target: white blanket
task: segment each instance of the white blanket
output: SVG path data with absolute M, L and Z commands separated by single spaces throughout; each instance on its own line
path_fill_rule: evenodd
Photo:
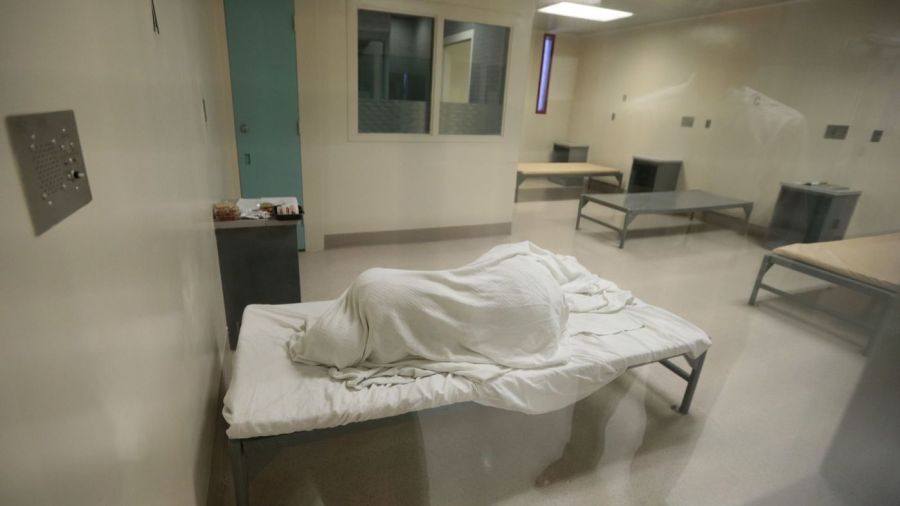
M 405 383 L 438 373 L 448 373 L 481 383 L 516 369 L 540 369 L 561 365 L 569 361 L 573 349 L 570 340 L 581 334 L 606 335 L 639 328 L 642 324 L 621 311 L 635 302 L 629 292 L 621 290 L 613 283 L 591 274 L 572 257 L 557 255 L 526 242 L 495 247 L 477 260 L 461 268 L 444 271 L 408 271 L 392 269 L 372 269 L 362 273 L 339 299 L 316 320 L 303 322 L 287 347 L 291 359 L 302 364 L 330 366 L 330 374 L 352 388 L 364 388 L 374 384 Z M 602 328 L 583 317 L 591 313 L 609 314 Z

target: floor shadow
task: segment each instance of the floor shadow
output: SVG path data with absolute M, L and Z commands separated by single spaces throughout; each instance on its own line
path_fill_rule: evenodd
M 307 504 L 326 505 L 368 504 L 375 505 L 429 505 L 427 466 L 418 419 L 415 413 L 394 418 L 373 428 L 361 424 L 359 429 L 330 435 L 321 439 L 281 448 L 251 481 L 250 491 L 251 503 L 270 506 Z
M 695 420 L 678 415 L 670 408 L 674 400 L 648 387 L 641 377 L 630 371 L 582 400 L 561 410 L 538 416 L 463 403 L 402 416 L 372 429 L 361 428 L 279 450 L 250 482 L 251 505 L 442 505 L 446 504 L 489 505 L 534 489 L 572 480 L 606 466 L 641 459 L 668 446 L 690 444 L 699 436 Z M 209 505 L 234 505 L 229 461 L 214 466 Z M 631 425 L 635 410 L 644 412 L 646 430 Z M 624 446 L 607 438 L 625 437 L 630 441 Z M 223 435 L 215 444 L 221 447 L 227 443 Z M 672 473 L 673 484 L 679 473 L 667 468 L 666 473 Z M 219 457 L 225 453 L 220 447 L 216 452 Z M 680 463 L 690 458 L 688 450 Z
M 630 240 L 637 239 L 682 235 L 714 231 L 723 230 L 723 227 L 698 221 L 694 221 L 683 225 L 670 225 L 653 227 L 633 228 L 629 228 L 625 242 L 626 248 Z M 613 246 L 618 246 L 619 242 L 619 233 L 597 225 L 594 230 L 586 227 L 594 227 L 596 226 L 585 220 L 586 221 L 582 221 L 581 232 L 586 235 L 594 237 L 601 241 L 610 243 Z M 617 226 L 621 227 L 621 218 L 618 222 L 612 221 Z
M 900 359 L 900 299 L 888 315 L 885 332 L 872 347 L 865 369 L 845 410 L 843 418 L 834 436 L 819 471 L 832 488 L 848 498 L 852 498 L 862 504 L 900 504 L 900 368 L 896 367 Z
M 686 416 L 677 412 L 678 402 L 667 405 L 664 398 L 653 386 L 648 384 L 644 407 L 646 414 L 646 423 L 643 440 L 631 460 L 630 472 L 631 476 L 638 476 L 642 473 L 648 473 L 652 475 L 654 494 L 661 498 L 668 497 L 671 491 L 675 488 L 694 455 L 694 451 L 705 426 L 706 418 L 697 414 L 696 408 Z M 679 450 L 667 459 L 658 459 L 655 454 L 666 448 L 676 446 Z M 644 491 L 632 485 L 630 491 L 635 498 L 643 496 Z
M 796 324 L 803 325 L 813 330 L 815 334 L 828 338 L 845 342 L 857 347 L 864 347 L 869 338 L 870 332 L 858 324 L 862 322 L 874 325 L 879 308 L 873 304 L 871 299 L 856 292 L 845 288 L 834 286 L 794 291 L 791 298 L 777 296 L 767 297 L 758 301 L 759 308 Z M 815 305 L 816 310 L 808 306 Z
M 592 472 L 597 468 L 603 456 L 605 437 L 604 429 L 615 412 L 617 407 L 627 393 L 630 386 L 634 379 L 632 375 L 626 374 L 607 386 L 603 390 L 575 403 L 572 413 L 571 434 L 560 457 L 548 465 L 534 480 L 535 486 L 544 487 Z

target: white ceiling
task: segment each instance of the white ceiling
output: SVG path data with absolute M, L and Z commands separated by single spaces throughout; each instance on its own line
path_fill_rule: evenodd
M 539 30 L 556 33 L 590 33 L 638 26 L 647 24 L 701 16 L 754 7 L 783 3 L 791 0 L 604 0 L 600 3 L 587 0 L 568 0 L 589 4 L 593 4 L 608 8 L 634 12 L 632 17 L 605 23 L 551 15 L 538 12 L 535 18 L 535 27 Z M 560 0 L 537 0 L 538 8 Z

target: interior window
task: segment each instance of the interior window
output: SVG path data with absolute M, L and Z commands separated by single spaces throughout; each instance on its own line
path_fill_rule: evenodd
M 444 26 L 439 134 L 497 135 L 501 133 L 503 101 L 504 97 L 509 28 L 501 26 L 446 20 Z
M 428 133 L 430 129 L 430 112 L 432 80 L 432 51 L 434 22 L 432 18 L 363 10 L 358 10 L 358 132 L 363 133 Z

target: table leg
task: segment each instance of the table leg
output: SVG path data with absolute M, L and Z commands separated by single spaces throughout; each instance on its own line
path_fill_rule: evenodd
M 517 174 L 516 179 L 516 183 L 514 197 L 514 202 L 518 202 L 518 197 L 519 187 L 526 178 L 522 174 L 518 173 Z
M 618 188 L 621 189 L 622 189 L 623 181 L 623 175 L 621 174 L 615 174 L 614 176 L 616 179 L 618 184 Z
M 627 236 L 628 227 L 631 221 L 633 220 L 634 216 L 633 214 L 626 212 L 625 217 L 622 228 L 620 232 L 620 243 L 619 248 L 622 249 Z
M 590 189 L 591 177 L 586 175 L 583 179 L 583 193 L 585 194 L 590 193 Z

